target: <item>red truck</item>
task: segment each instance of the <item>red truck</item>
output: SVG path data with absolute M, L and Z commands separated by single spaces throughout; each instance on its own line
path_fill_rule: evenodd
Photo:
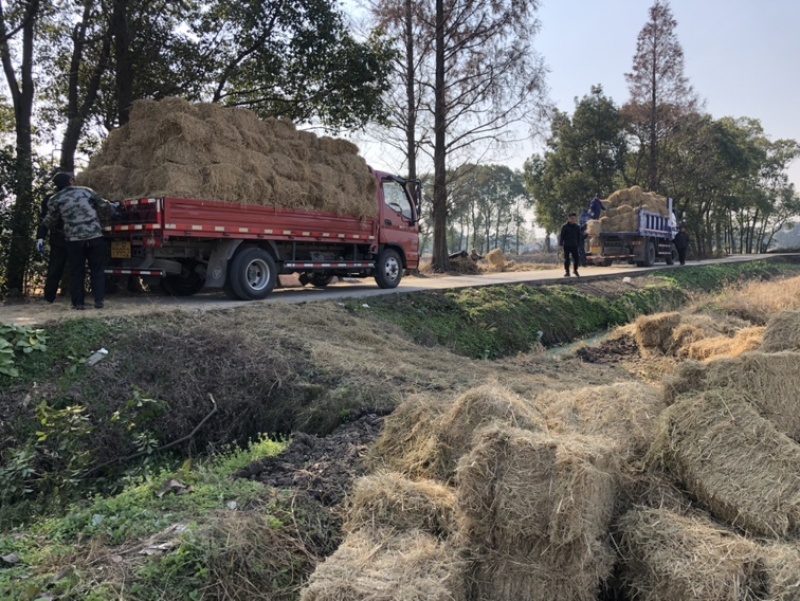
M 111 249 L 111 258 L 106 273 L 112 276 L 140 276 L 148 284 L 157 284 L 167 293 L 184 297 L 206 289 L 222 288 L 232 298 L 244 300 L 263 299 L 275 288 L 279 274 L 300 274 L 301 283 L 326 287 L 335 276 L 360 278 L 373 277 L 381 288 L 391 289 L 398 286 L 406 270 L 417 270 L 419 262 L 420 183 L 370 169 L 377 183 L 375 217 L 363 218 L 323 212 L 206 200 L 167 197 L 123 200 L 120 215 L 104 230 Z

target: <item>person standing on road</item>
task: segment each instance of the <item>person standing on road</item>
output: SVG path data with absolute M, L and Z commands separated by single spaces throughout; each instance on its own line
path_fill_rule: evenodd
M 579 276 L 578 268 L 580 259 L 579 252 L 579 246 L 582 241 L 582 234 L 581 229 L 577 222 L 577 213 L 571 212 L 568 216 L 568 220 L 562 227 L 559 236 L 559 246 L 563 249 L 564 257 L 564 264 L 565 272 L 564 277 L 570 277 L 570 257 L 574 266 L 574 275 Z
M 685 265 L 686 257 L 689 246 L 689 236 L 684 225 L 680 225 L 679 230 L 674 239 L 673 242 L 677 251 L 680 265 Z
M 114 215 L 116 205 L 98 196 L 92 189 L 74 186 L 75 179 L 73 173 L 59 172 L 52 179 L 58 191 L 49 199 L 47 214 L 41 222 L 44 227 L 52 229 L 60 218 L 63 224 L 65 237 L 67 242 L 67 258 L 69 267 L 71 300 L 73 308 L 79 310 L 85 309 L 85 267 L 88 260 L 91 286 L 95 308 L 101 309 L 104 305 L 105 285 L 104 267 L 106 260 L 107 250 L 100 221 L 99 214 Z
M 60 219 L 50 228 L 41 223 L 37 230 L 37 250 L 40 255 L 44 253 L 45 238 L 49 237 L 48 241 L 50 246 L 44 290 L 44 300 L 51 304 L 55 301 L 67 262 L 67 243 L 64 235 L 63 224 Z M 53 195 L 48 195 L 42 204 L 41 216 L 42 220 L 47 216 L 49 200 Z

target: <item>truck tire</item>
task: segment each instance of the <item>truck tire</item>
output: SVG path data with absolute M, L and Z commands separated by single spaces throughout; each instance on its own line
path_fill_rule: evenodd
M 181 261 L 181 274 L 177 275 L 167 275 L 162 278 L 159 285 L 160 289 L 166 294 L 172 296 L 190 296 L 195 294 L 201 290 L 205 285 L 205 278 L 196 272 L 197 263 L 193 261 Z
M 274 259 L 268 252 L 260 248 L 252 247 L 246 247 L 238 251 L 229 263 L 227 279 L 231 291 L 241 300 L 259 300 L 264 298 L 274 289 L 277 279 L 277 271 Z
M 401 260 L 399 254 L 394 249 L 384 249 L 380 255 L 376 265 L 375 279 L 380 288 L 385 289 L 392 289 L 398 287 L 403 275 L 403 269 Z
M 651 267 L 655 264 L 656 256 L 656 251 L 655 242 L 651 239 L 649 239 L 646 244 L 645 254 L 644 259 L 642 262 L 642 266 L 647 267 Z
M 665 260 L 667 265 L 674 265 L 678 258 L 677 255 L 677 251 L 675 247 L 671 245 L 670 254 L 666 256 Z

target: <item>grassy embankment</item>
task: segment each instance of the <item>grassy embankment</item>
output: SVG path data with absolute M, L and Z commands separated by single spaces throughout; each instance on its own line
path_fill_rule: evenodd
M 47 350 L 14 357 L 18 378 L 0 377 L 2 459 L 0 525 L 0 555 L 12 558 L 0 566 L 0 597 L 20 600 L 50 594 L 66 600 L 119 598 L 142 599 L 224 598 L 223 591 L 207 588 L 233 567 L 253 581 L 270 578 L 276 582 L 276 598 L 291 598 L 313 564 L 338 537 L 318 507 L 292 507 L 292 499 L 259 483 L 231 478 L 242 464 L 279 452 L 283 445 L 258 438 L 259 433 L 328 432 L 344 419 L 367 410 L 388 411 L 408 395 L 422 392 L 451 394 L 502 371 L 515 377 L 515 366 L 502 358 L 526 353 L 539 344 L 556 344 L 627 322 L 638 315 L 681 307 L 699 292 L 714 292 L 739 281 L 797 275 L 800 266 L 776 261 L 676 269 L 623 286 L 598 283 L 580 288 L 507 286 L 300 307 L 256 307 L 198 317 L 172 313 L 120 319 L 78 319 L 45 329 Z M 189 435 L 213 411 L 212 418 L 171 456 L 156 449 Z M 83 362 L 92 349 L 108 347 L 109 357 L 92 368 Z M 284 545 L 298 529 L 313 533 L 314 545 Z M 164 483 L 173 479 L 194 489 L 191 494 L 164 493 Z M 742 311 L 741 300 L 726 308 L 720 296 L 719 310 Z M 146 553 L 158 545 L 171 545 L 169 552 Z M 185 456 L 205 455 L 204 459 L 181 465 Z M 244 518 L 230 509 L 248 507 Z M 230 444 L 246 449 L 226 452 Z M 280 558 L 264 563 L 271 554 Z

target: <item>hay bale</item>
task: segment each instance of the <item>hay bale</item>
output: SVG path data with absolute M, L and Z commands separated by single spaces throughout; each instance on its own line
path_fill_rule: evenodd
M 765 329 L 761 350 L 764 352 L 770 353 L 784 351 L 796 351 L 800 350 L 800 311 L 786 311 L 775 314 L 770 318 Z
M 635 382 L 626 382 L 608 385 L 585 387 L 580 389 L 563 391 L 549 390 L 536 396 L 533 402 L 541 407 L 550 432 L 560 434 L 574 434 L 607 437 L 621 460 L 626 461 L 634 457 L 643 456 L 650 445 L 658 416 L 666 407 L 657 389 L 646 384 Z
M 458 397 L 450 409 L 437 424 L 435 455 L 430 462 L 434 474 L 443 481 L 449 481 L 454 474 L 459 459 L 470 450 L 475 432 L 487 425 L 497 422 L 525 430 L 534 431 L 546 431 L 547 425 L 544 417 L 534 405 L 510 391 L 494 384 L 486 384 L 470 390 Z
M 385 418 L 380 437 L 372 447 L 367 458 L 368 465 L 373 469 L 399 472 L 412 478 L 431 477 L 434 473 L 434 459 L 437 455 L 438 425 L 445 411 L 444 404 L 421 394 L 407 399 Z
M 744 328 L 731 337 L 723 336 L 717 336 L 709 338 L 704 338 L 683 344 L 678 355 L 691 359 L 705 361 L 721 358 L 735 358 L 746 352 L 752 351 L 760 348 L 765 328 L 760 326 Z
M 459 560 L 453 547 L 428 534 L 419 532 L 390 535 L 376 531 L 359 531 L 349 535 L 334 554 L 318 565 L 300 596 L 300 601 L 451 601 L 463 599 L 463 565 Z
M 586 232 L 589 237 L 595 237 L 599 236 L 602 231 L 602 224 L 600 220 L 589 220 L 587 223 Z
M 111 132 L 99 151 L 93 155 L 86 170 L 79 176 L 81 182 L 92 187 L 102 196 L 114 199 L 161 196 L 176 196 L 324 211 L 361 217 L 374 216 L 376 183 L 357 147 L 348 142 L 329 139 L 322 142 L 311 132 L 299 132 L 291 122 L 281 119 L 261 120 L 250 111 L 211 104 L 192 104 L 179 98 L 168 98 L 160 101 L 144 100 L 134 103 L 128 124 Z
M 774 544 L 762 548 L 761 553 L 763 560 L 765 576 L 765 585 L 766 593 L 765 597 L 773 601 L 797 601 L 800 597 L 800 547 L 795 543 L 793 544 Z
M 606 534 L 613 510 L 617 465 L 614 449 L 603 439 L 573 436 L 556 436 L 500 425 L 492 425 L 480 431 L 470 452 L 461 459 L 458 466 L 457 506 L 462 520 L 462 534 L 469 542 L 481 541 L 499 552 L 525 552 L 541 542 L 557 547 L 579 542 L 585 548 Z
M 350 532 L 366 528 L 378 529 L 385 533 L 417 530 L 441 538 L 448 538 L 455 530 L 455 495 L 452 489 L 429 480 L 413 481 L 395 473 L 380 473 L 360 478 L 355 484 L 349 499 L 345 531 Z
M 588 548 L 576 544 L 557 550 L 542 542 L 526 552 L 499 552 L 484 548 L 470 550 L 466 581 L 467 599 L 499 601 L 549 601 L 558 600 L 581 601 L 596 601 L 602 585 L 609 579 L 614 561 L 614 554 L 606 543 L 595 542 Z
M 681 321 L 681 314 L 677 312 L 661 313 L 649 316 L 640 316 L 635 323 L 634 337 L 643 355 L 644 354 L 656 352 L 662 354 L 667 352 L 672 348 L 674 331 Z
M 503 267 L 505 263 L 505 256 L 501 249 L 495 248 L 490 251 L 485 255 L 485 259 L 493 266 L 497 268 Z
M 780 539 L 800 525 L 800 446 L 776 429 L 772 422 L 761 417 L 752 405 L 729 390 L 719 389 L 678 401 L 662 414 L 658 431 L 651 450 L 651 458 L 676 477 L 688 491 L 720 519 L 747 532 Z
M 747 599 L 761 599 L 764 574 L 757 547 L 754 543 L 701 517 L 685 517 L 663 509 L 634 509 L 621 518 L 618 525 L 621 573 L 624 590 L 633 598 L 649 601 L 739 601 Z
M 800 413 L 797 400 L 800 395 L 800 353 L 792 352 L 768 353 L 752 351 L 735 358 L 725 358 L 712 360 L 704 364 L 689 360 L 678 366 L 675 374 L 663 379 L 663 396 L 669 405 L 682 395 L 694 394 L 711 389 L 722 389 L 740 395 L 754 406 L 761 416 L 772 421 L 778 430 L 800 442 Z

